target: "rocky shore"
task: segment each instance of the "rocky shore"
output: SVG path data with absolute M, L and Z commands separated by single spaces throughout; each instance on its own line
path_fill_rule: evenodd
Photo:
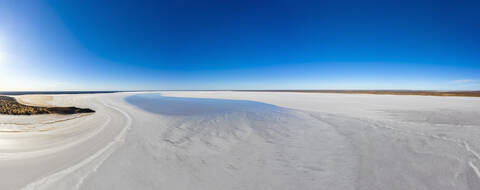
M 68 114 L 87 113 L 91 113 L 95 112 L 94 110 L 81 108 L 71 107 L 47 107 L 33 106 L 25 105 L 18 103 L 16 99 L 11 97 L 5 96 L 0 96 L 0 114 L 17 115 L 26 115 L 49 114 Z

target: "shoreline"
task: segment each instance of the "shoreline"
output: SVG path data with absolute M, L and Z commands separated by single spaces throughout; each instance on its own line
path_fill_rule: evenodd
M 15 95 L 66 95 L 85 94 L 106 94 L 122 92 L 130 92 L 128 91 L 0 91 L 0 95 L 14 96 Z
M 34 189 L 48 189 L 49 184 L 53 183 L 52 179 L 59 177 L 58 171 L 66 171 L 75 172 L 72 167 L 80 168 L 79 164 L 84 165 L 103 156 L 108 152 L 114 152 L 112 148 L 119 147 L 108 145 L 117 140 L 128 123 L 128 119 L 115 107 L 122 105 L 123 95 L 98 94 L 98 95 L 79 94 L 75 95 L 58 95 L 49 102 L 52 106 L 59 106 L 70 105 L 95 108 L 96 113 L 77 117 L 78 114 L 70 115 L 60 115 L 54 114 L 23 116 L 13 115 L 0 115 L 0 128 L 20 128 L 20 132 L 13 133 L 9 132 L 0 132 L 0 176 L 3 180 L 0 184 L 0 189 Z M 23 177 L 19 178 L 8 175 L 20 172 Z M 42 94 L 39 98 L 33 98 L 31 103 L 37 104 L 34 99 L 41 100 Z M 21 124 L 28 118 L 29 125 Z M 62 172 L 62 176 L 69 173 Z
M 71 106 L 67 107 L 43 106 L 23 104 L 17 100 L 19 98 L 7 96 L 0 96 L 0 114 L 9 115 L 34 115 L 55 114 L 66 115 L 86 113 L 94 113 L 95 111 L 91 109 L 87 108 L 79 108 Z M 43 98 L 32 96 L 30 96 L 30 102 L 39 102 L 30 104 L 44 104 L 48 101 L 51 101 L 52 98 L 47 96 Z
M 9 97 L 14 97 L 18 103 L 25 105 L 32 106 L 49 107 L 53 107 L 51 103 L 53 101 L 54 97 L 53 95 L 45 95 L 41 96 L 37 95 L 14 95 Z

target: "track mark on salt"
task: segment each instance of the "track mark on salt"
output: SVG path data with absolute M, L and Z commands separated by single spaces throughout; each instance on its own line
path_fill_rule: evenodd
M 91 169 L 82 175 L 77 178 L 79 180 L 74 184 L 75 189 L 80 189 L 83 182 L 89 175 L 97 171 L 97 170 L 108 157 L 115 151 L 116 147 L 124 142 L 126 135 L 132 124 L 132 118 L 125 112 L 118 108 L 114 106 L 103 103 L 106 107 L 111 108 L 121 113 L 127 120 L 125 125 L 121 132 L 116 136 L 114 140 L 91 156 L 76 164 L 70 167 L 53 174 L 40 179 L 34 182 L 29 184 L 22 189 L 25 190 L 30 190 L 49 189 L 50 186 L 58 182 L 70 174 L 78 170 L 91 163 L 92 163 Z

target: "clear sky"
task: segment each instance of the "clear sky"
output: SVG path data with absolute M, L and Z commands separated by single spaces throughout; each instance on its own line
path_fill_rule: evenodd
M 480 1 L 402 0 L 361 1 L 355 0 L 310 1 L 292 0 L 264 1 L 260 0 L 220 1 L 185 0 L 181 1 L 96 1 L 90 0 L 72 1 L 10 1 L 0 0 L 0 90 L 126 90 L 149 89 L 408 89 L 431 90 L 480 90 Z

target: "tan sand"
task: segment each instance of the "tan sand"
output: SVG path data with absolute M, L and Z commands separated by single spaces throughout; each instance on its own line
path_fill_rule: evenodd
M 19 103 L 22 104 L 33 106 L 50 107 L 52 106 L 52 102 L 54 98 L 53 96 L 47 95 L 23 95 L 21 96 L 14 96 Z

